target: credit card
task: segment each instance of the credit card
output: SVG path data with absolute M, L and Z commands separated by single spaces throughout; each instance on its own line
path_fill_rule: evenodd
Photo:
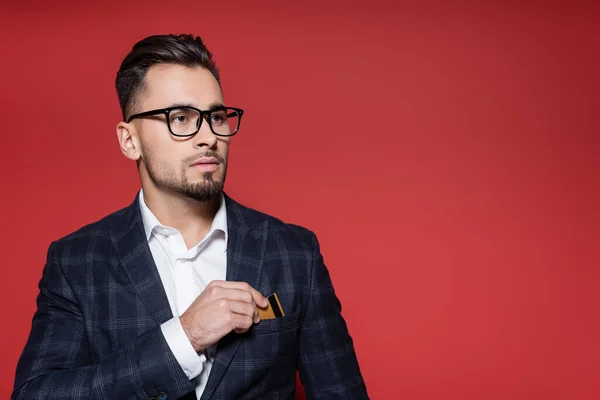
M 268 303 L 267 307 L 263 308 L 257 307 L 259 316 L 263 320 L 272 319 L 280 317 L 285 316 L 285 314 L 282 308 L 276 293 L 274 293 L 267 297 Z

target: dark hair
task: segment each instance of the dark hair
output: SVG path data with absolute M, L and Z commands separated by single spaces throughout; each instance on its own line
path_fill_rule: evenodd
M 168 63 L 182 65 L 188 67 L 203 67 L 210 71 L 220 85 L 220 78 L 218 69 L 211 54 L 203 43 L 200 37 L 186 34 L 178 35 L 169 35 L 155 35 L 147 37 L 136 43 L 129 54 L 124 59 L 116 76 L 116 88 L 124 121 L 131 112 L 137 98 L 144 88 L 144 78 L 147 72 L 152 66 L 163 63 Z

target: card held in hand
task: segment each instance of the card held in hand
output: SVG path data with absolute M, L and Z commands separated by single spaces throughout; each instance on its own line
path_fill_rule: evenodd
M 274 319 L 279 317 L 286 316 L 282 308 L 276 293 L 274 293 L 267 297 L 268 303 L 267 307 L 263 308 L 257 307 L 259 316 L 260 316 L 261 320 Z

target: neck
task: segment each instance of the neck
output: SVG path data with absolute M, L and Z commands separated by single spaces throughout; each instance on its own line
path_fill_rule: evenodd
M 188 248 L 192 247 L 201 241 L 210 229 L 212 223 L 215 215 L 219 208 L 221 200 L 221 196 L 217 196 L 210 201 L 202 202 L 171 192 L 167 192 L 155 187 L 147 187 L 143 189 L 145 203 L 159 221 L 163 225 L 177 229 L 181 233 Z

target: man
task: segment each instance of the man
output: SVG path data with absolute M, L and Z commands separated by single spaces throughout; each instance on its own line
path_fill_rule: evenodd
M 198 36 L 150 36 L 135 45 L 117 73 L 116 86 L 124 119 L 116 127 L 122 154 L 137 163 L 142 188 L 132 205 L 51 244 L 42 278 L 30 336 L 18 364 L 13 399 L 184 399 L 293 398 L 297 369 L 309 398 L 368 398 L 351 340 L 314 234 L 302 227 L 286 224 L 274 218 L 242 206 L 223 193 L 230 139 L 239 129 L 244 110 L 224 105 L 218 71 L 208 51 Z M 261 319 L 260 312 L 272 305 L 275 318 Z M 278 304 L 263 297 L 276 293 Z

